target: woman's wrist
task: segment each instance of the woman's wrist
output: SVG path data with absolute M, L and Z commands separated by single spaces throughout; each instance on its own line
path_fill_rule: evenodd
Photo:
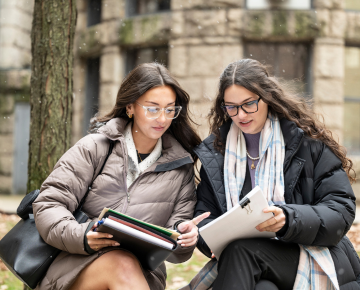
M 276 232 L 276 236 L 279 237 L 283 237 L 286 233 L 288 229 L 288 215 L 286 211 L 283 207 L 279 206 L 279 208 L 281 208 L 285 216 L 285 223 L 283 227 L 278 231 Z
M 84 237 L 84 249 L 87 253 L 91 255 L 92 254 L 96 252 L 95 250 L 91 249 L 91 248 L 88 243 L 87 234 L 92 228 L 96 222 L 90 222 L 85 232 Z

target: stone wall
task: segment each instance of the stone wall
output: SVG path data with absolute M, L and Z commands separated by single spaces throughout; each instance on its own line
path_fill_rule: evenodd
M 213 1 L 197 0 L 171 0 L 171 13 L 163 13 L 125 18 L 124 1 L 103 1 L 102 23 L 89 28 L 79 29 L 78 44 L 78 60 L 96 55 L 101 57 L 101 66 L 100 111 L 105 112 L 114 104 L 117 90 L 124 73 L 124 57 L 123 50 L 136 46 L 143 47 L 169 43 L 169 69 L 191 97 L 191 108 L 195 121 L 200 125 L 199 130 L 202 137 L 208 135 L 207 116 L 217 90 L 219 75 L 228 63 L 243 57 L 243 41 L 279 42 L 304 42 L 313 43 L 312 60 L 313 67 L 312 84 L 316 110 L 324 115 L 327 126 L 342 140 L 342 122 L 329 117 L 334 110 L 341 119 L 343 98 L 343 51 L 345 42 L 358 43 L 360 39 L 359 31 L 360 21 L 359 12 L 344 12 L 344 0 L 314 0 L 314 9 L 286 11 L 278 10 L 247 10 L 244 6 L 244 1 L 232 0 Z M 79 21 L 87 22 L 83 13 L 79 8 Z
M 30 35 L 34 0 L 13 0 L 11 1 L 0 1 L 0 194 L 7 193 L 11 193 L 13 180 L 12 181 L 13 172 L 14 142 L 13 138 L 14 128 L 14 110 L 16 102 L 28 102 L 30 93 L 30 78 L 31 46 Z
M 30 49 L 31 47 L 30 36 L 33 8 L 33 0 L 13 0 L 9 1 L 1 1 L 0 4 L 0 48 L 1 46 L 0 55 L 0 68 L 15 68 L 19 69 L 20 68 L 29 67 L 31 60 L 31 53 Z
M 171 0 L 171 12 L 125 18 L 124 1 L 106 1 L 107 6 L 103 6 L 102 23 L 89 28 L 83 25 L 78 31 L 77 60 L 79 61 L 95 55 L 101 57 L 100 109 L 104 112 L 114 104 L 118 87 L 124 75 L 124 50 L 134 47 L 147 47 L 167 43 L 169 47 L 169 69 L 192 98 L 190 108 L 194 120 L 199 124 L 198 130 L 202 138 L 208 135 L 208 124 L 207 117 L 217 92 L 219 75 L 229 63 L 243 57 L 244 48 L 243 43 L 248 41 L 275 42 L 305 42 L 311 44 L 311 89 L 310 93 L 314 100 L 315 110 L 323 115 L 327 126 L 342 143 L 343 113 L 344 49 L 345 43 L 360 45 L 360 13 L 344 10 L 344 0 L 314 0 L 312 10 L 249 10 L 245 8 L 245 1 L 235 0 Z M 84 76 L 79 73 L 74 84 L 84 92 Z M 86 16 L 80 8 L 78 22 L 86 23 Z M 356 171 L 360 174 L 360 160 L 354 157 Z M 80 118 L 80 109 L 74 113 L 74 118 Z M 80 108 L 85 100 L 77 99 Z
M 208 135 L 209 131 L 207 118 L 213 101 L 217 93 L 218 82 L 220 74 L 228 64 L 242 57 L 243 53 L 242 41 L 240 36 L 242 27 L 242 1 L 188 1 L 172 0 L 172 27 L 170 40 L 169 69 L 178 80 L 181 85 L 189 94 L 191 98 L 191 103 L 190 108 L 195 122 L 199 125 L 198 130 L 201 137 L 204 138 Z
M 86 101 L 86 68 L 87 58 L 100 57 L 100 82 L 99 107 L 101 115 L 108 112 L 115 103 L 117 92 L 125 73 L 126 50 L 136 47 L 144 47 L 169 45 L 169 69 L 192 98 L 190 108 L 194 120 L 199 124 L 198 130 L 202 138 L 207 137 L 209 128 L 207 117 L 217 92 L 219 76 L 228 63 L 244 57 L 244 43 L 250 41 L 273 42 L 305 42 L 311 44 L 312 73 L 311 77 L 312 93 L 316 110 L 324 115 L 327 127 L 333 131 L 341 143 L 343 128 L 342 120 L 343 112 L 344 52 L 345 44 L 360 45 L 360 13 L 344 10 L 344 0 L 314 0 L 312 10 L 248 10 L 245 6 L 245 0 L 171 0 L 171 11 L 132 17 L 126 17 L 125 0 L 102 0 L 101 23 L 87 28 L 87 0 L 77 0 L 78 15 L 74 49 L 75 57 L 74 74 L 73 131 L 72 139 L 73 144 L 83 136 L 84 112 Z M 29 96 L 30 32 L 33 0 L 0 1 L 0 70 L 0 191 L 10 191 L 11 185 L 13 110 L 16 99 Z M 356 170 L 360 176 L 360 158 L 354 158 Z
M 123 54 L 119 45 L 120 38 L 120 27 L 124 27 L 125 15 L 125 8 L 123 0 L 103 0 L 101 11 L 101 23 L 87 28 L 87 1 L 83 0 L 77 0 L 78 15 L 74 49 L 75 58 L 74 71 L 74 92 L 73 115 L 73 125 L 72 144 L 76 143 L 83 135 L 84 117 L 84 108 L 86 100 L 86 59 L 90 57 L 100 57 L 100 82 L 99 105 L 100 114 L 106 113 L 114 106 L 116 98 L 117 91 L 124 76 Z

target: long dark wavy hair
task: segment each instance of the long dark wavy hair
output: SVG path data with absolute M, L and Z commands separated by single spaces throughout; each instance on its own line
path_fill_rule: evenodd
M 183 90 L 179 84 L 167 69 L 162 64 L 156 63 L 145 63 L 139 65 L 128 74 L 123 81 L 118 92 L 115 105 L 109 113 L 103 116 L 98 116 L 92 121 L 93 127 L 98 122 L 105 123 L 111 119 L 119 117 L 125 119 L 129 122 L 133 120 L 128 117 L 126 113 L 126 106 L 133 103 L 147 91 L 156 87 L 164 86 L 168 86 L 172 88 L 176 95 L 176 106 L 182 106 L 182 110 L 177 118 L 173 120 L 170 126 L 166 132 L 172 135 L 183 147 L 187 151 L 191 154 L 196 163 L 197 157 L 193 152 L 193 148 L 201 143 L 201 139 L 200 138 L 191 125 L 195 124 L 189 115 L 189 104 L 190 98 L 188 94 Z
M 219 89 L 210 114 L 210 130 L 215 136 L 214 147 L 224 155 L 225 144 L 223 144 L 218 128 L 230 119 L 220 107 L 224 101 L 224 94 L 226 89 L 235 84 L 243 87 L 260 97 L 268 105 L 269 111 L 272 115 L 276 115 L 279 119 L 284 118 L 294 122 L 300 128 L 311 138 L 320 140 L 328 146 L 341 161 L 344 169 L 351 183 L 356 180 L 356 175 L 353 167 L 353 163 L 350 159 L 346 157 L 346 149 L 337 142 L 334 138 L 331 131 L 325 127 L 322 116 L 314 113 L 311 101 L 289 90 L 285 90 L 284 84 L 282 86 L 275 77 L 270 76 L 266 66 L 255 60 L 251 59 L 242 59 L 228 65 L 220 77 Z

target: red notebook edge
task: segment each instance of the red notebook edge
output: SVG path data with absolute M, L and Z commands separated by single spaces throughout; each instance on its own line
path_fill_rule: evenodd
M 158 235 L 140 227 L 136 225 L 130 223 L 126 221 L 116 218 L 112 216 L 108 216 L 108 218 L 112 220 L 120 223 L 124 225 L 128 226 L 132 228 L 140 231 L 144 233 L 152 236 L 173 245 L 174 246 L 170 241 Z

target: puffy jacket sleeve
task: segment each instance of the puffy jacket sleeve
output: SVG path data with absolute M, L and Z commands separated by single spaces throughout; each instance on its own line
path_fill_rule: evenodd
M 180 190 L 171 215 L 166 225 L 167 228 L 173 228 L 177 221 L 184 221 L 191 220 L 193 217 L 196 200 L 195 187 L 194 175 L 194 171 L 193 164 L 191 164 L 182 168 L 184 178 L 183 179 Z M 167 260 L 172 263 L 181 263 L 188 260 L 192 255 L 195 248 L 195 245 L 191 247 L 183 247 L 179 246 L 174 252 Z
M 41 186 L 40 193 L 38 197 L 33 204 L 35 222 L 40 234 L 45 242 L 61 250 L 74 254 L 88 254 L 84 249 L 84 234 L 90 221 L 80 225 L 75 219 L 72 214 L 76 209 L 91 183 L 99 161 L 96 155 L 96 144 L 91 134 L 82 139 L 65 153 L 59 160 L 51 173 Z
M 195 213 L 194 216 L 196 217 L 206 212 L 211 212 L 210 216 L 206 219 L 199 223 L 198 227 L 201 228 L 221 215 L 214 192 L 212 188 L 209 180 L 205 170 L 201 166 L 200 173 L 201 182 L 198 184 L 196 192 L 197 196 L 197 201 L 195 209 Z M 203 254 L 210 258 L 211 256 L 211 251 L 204 240 L 200 235 L 198 240 L 197 247 Z
M 322 246 L 335 246 L 339 242 L 349 229 L 355 217 L 355 197 L 346 173 L 342 167 L 342 163 L 329 148 L 320 142 L 313 144 L 311 149 L 314 153 L 314 199 L 312 204 L 305 205 L 289 204 L 282 206 L 288 218 L 288 228 L 281 240 L 307 245 Z

